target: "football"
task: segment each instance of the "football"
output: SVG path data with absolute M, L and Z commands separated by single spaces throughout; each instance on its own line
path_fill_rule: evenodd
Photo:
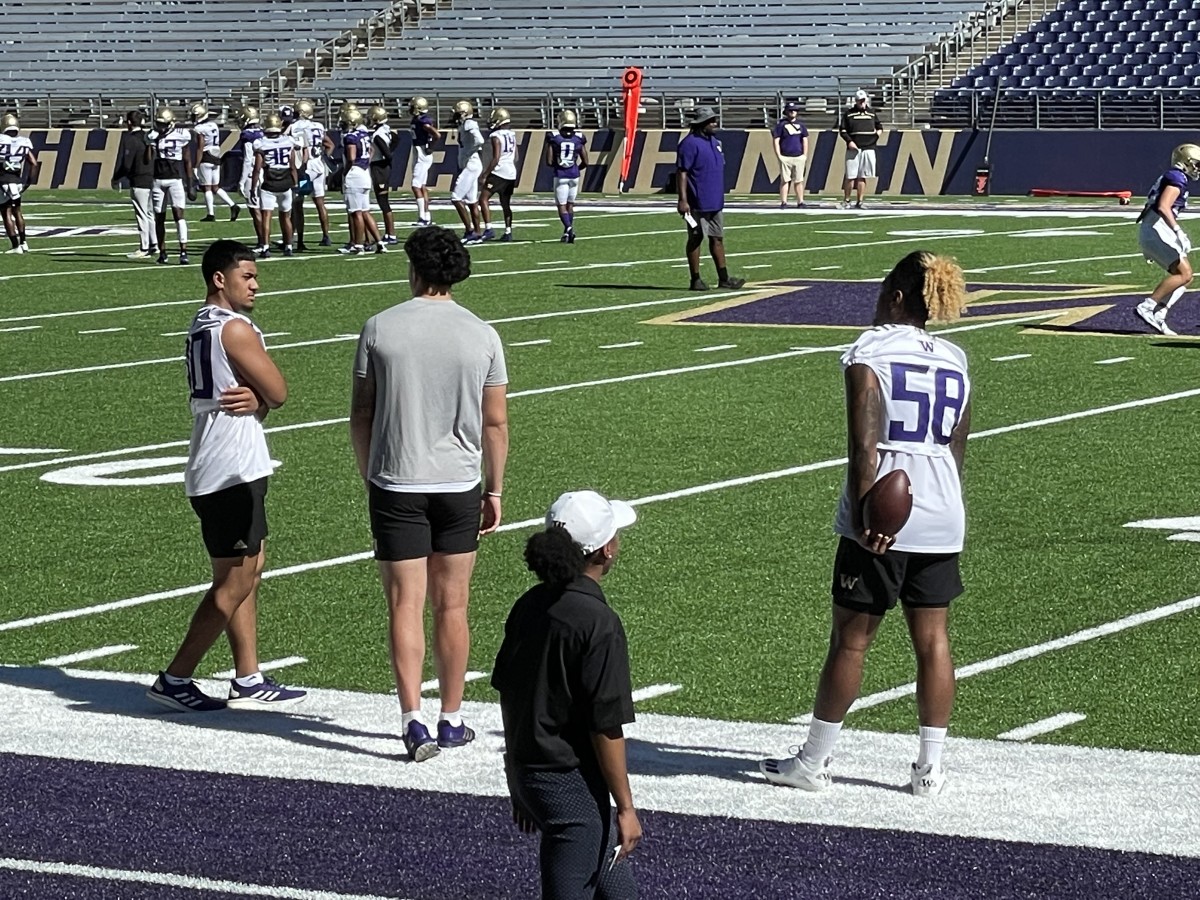
M 864 527 L 873 532 L 889 536 L 895 536 L 907 521 L 911 513 L 913 503 L 911 482 L 906 472 L 900 468 L 879 478 L 863 498 L 862 507 Z

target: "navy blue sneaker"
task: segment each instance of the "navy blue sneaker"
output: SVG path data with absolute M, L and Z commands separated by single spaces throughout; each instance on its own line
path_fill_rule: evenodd
M 513 242 L 513 234 L 510 232 L 506 232 L 500 239 L 501 242 Z
M 319 244 L 319 246 L 332 246 L 332 241 L 329 235 L 325 234 Z
M 447 720 L 440 720 L 437 724 L 437 743 L 439 747 L 444 748 L 462 747 L 475 739 L 475 732 L 464 723 L 457 727 L 452 726 Z
M 403 742 L 411 760 L 417 762 L 425 761 L 440 753 L 439 743 L 430 734 L 426 726 L 418 721 L 412 720 L 409 724 L 403 736 Z
M 490 241 L 495 239 L 495 233 L 493 229 L 487 227 L 479 236 L 481 241 Z
M 167 683 L 165 673 L 160 672 L 158 677 L 146 694 L 148 698 L 172 710 L 206 712 L 226 708 L 226 702 L 206 695 L 192 680 L 182 685 L 171 685 Z
M 268 710 L 289 708 L 302 702 L 308 696 L 306 691 L 280 685 L 267 675 L 262 683 L 249 687 L 240 686 L 235 680 L 231 681 L 229 693 L 226 703 L 230 708 Z

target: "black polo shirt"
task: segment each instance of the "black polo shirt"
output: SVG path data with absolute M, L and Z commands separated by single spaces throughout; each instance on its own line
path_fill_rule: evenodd
M 881 123 L 876 113 L 868 107 L 860 109 L 856 106 L 843 112 L 840 128 L 841 137 L 847 142 L 852 141 L 861 149 L 867 149 L 874 148 L 878 142 L 878 136 L 877 131 L 881 129 Z
M 619 616 L 608 606 L 600 585 L 583 575 L 565 586 L 537 585 L 522 595 L 510 612 L 492 676 L 492 685 L 499 691 L 509 761 L 519 769 L 566 770 L 596 763 L 590 736 L 635 721 L 626 637 Z

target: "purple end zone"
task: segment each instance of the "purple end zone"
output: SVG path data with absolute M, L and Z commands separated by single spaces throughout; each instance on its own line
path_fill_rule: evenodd
M 497 798 L 179 771 L 0 754 L 0 856 L 136 870 L 146 870 L 293 888 L 424 898 L 524 898 L 537 897 L 536 841 L 516 832 L 507 801 Z M 1191 897 L 1200 876 L 1200 860 L 1164 856 L 887 831 L 643 812 L 645 839 L 632 861 L 643 897 L 677 898 L 742 897 L 764 900 L 804 897 L 975 900 L 1007 898 Z M 0 896 L 167 898 L 187 896 L 172 888 L 150 890 L 91 879 L 31 875 L 0 869 Z M 733 781 L 745 781 L 751 766 L 738 761 L 727 772 Z M 51 894 L 19 893 L 39 885 L 56 885 Z M 432 765 L 454 765 L 449 752 Z
M 863 328 L 871 326 L 879 290 L 878 282 L 797 280 L 779 283 L 777 294 L 717 310 L 682 316 L 684 322 L 712 324 L 820 326 Z M 1063 325 L 1029 323 L 1028 327 L 1084 333 L 1139 334 L 1155 333 L 1133 311 L 1145 294 L 1123 294 L 1065 297 L 1072 289 L 1061 285 L 973 283 L 968 285 L 968 291 L 996 290 L 1014 294 L 1041 294 L 1046 296 L 1007 302 L 985 301 L 974 303 L 966 310 L 965 318 L 1032 315 L 1043 312 L 1060 312 L 1065 315 L 1076 309 L 1095 307 L 1102 309 L 1077 322 Z M 1168 322 L 1177 333 L 1200 333 L 1200 303 L 1184 301 L 1173 308 Z

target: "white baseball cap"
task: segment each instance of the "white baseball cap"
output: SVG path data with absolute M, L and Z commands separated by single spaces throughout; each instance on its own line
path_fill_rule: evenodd
M 869 99 L 868 92 L 862 89 L 858 89 L 855 94 L 855 100 L 865 100 Z
M 581 546 L 584 553 L 589 555 L 605 545 L 614 537 L 618 530 L 633 524 L 637 517 L 635 510 L 626 502 L 606 499 L 600 494 L 591 490 L 565 492 L 551 506 L 546 517 L 546 527 L 563 527 L 575 542 Z

